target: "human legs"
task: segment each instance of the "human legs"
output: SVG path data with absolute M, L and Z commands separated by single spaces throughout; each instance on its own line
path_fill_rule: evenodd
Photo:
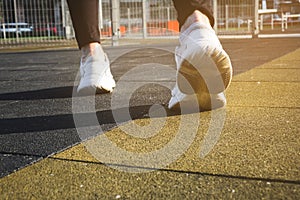
M 211 26 L 214 26 L 214 20 L 212 10 L 211 1 L 209 0 L 173 0 L 173 3 L 175 8 L 177 12 L 178 17 L 178 21 L 180 25 L 181 28 L 183 24 L 184 24 L 186 20 L 195 10 L 199 10 L 202 13 L 207 16 L 210 22 Z
M 209 110 L 222 107 L 226 104 L 226 99 L 224 93 L 231 80 L 232 74 L 232 67 L 229 57 L 223 49 L 212 27 L 214 25 L 214 21 L 209 0 L 186 0 L 188 1 L 173 0 L 176 9 L 178 14 L 178 19 L 181 28 L 179 40 L 180 44 L 176 49 L 175 55 L 177 67 L 176 85 L 172 91 L 172 97 L 169 103 L 169 108 L 179 107 L 182 102 L 187 102 L 196 95 L 201 110 Z
M 100 36 L 98 18 L 98 0 L 87 0 L 89 1 L 81 0 L 67 0 L 75 32 L 77 42 L 80 49 L 84 46 L 94 42 L 99 43 L 100 43 Z
M 75 33 L 78 46 L 81 50 L 82 54 L 80 66 L 80 70 L 81 78 L 77 91 L 81 93 L 92 94 L 98 91 L 105 92 L 111 92 L 115 86 L 115 82 L 111 73 L 110 68 L 110 64 L 107 56 L 104 52 L 100 44 L 100 35 L 98 19 L 98 12 L 99 0 L 67 0 L 70 11 Z

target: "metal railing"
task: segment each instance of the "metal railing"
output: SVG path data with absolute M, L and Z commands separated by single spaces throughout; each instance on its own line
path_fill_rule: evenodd
M 102 8 L 100 13 L 100 17 L 102 21 L 100 19 L 101 35 L 104 37 L 118 36 L 120 38 L 124 37 L 129 38 L 161 37 L 178 36 L 179 28 L 177 20 L 176 21 L 177 16 L 176 12 L 172 4 L 172 0 L 161 1 L 153 0 L 142 0 L 122 1 L 112 0 L 112 4 L 107 0 L 102 0 Z M 119 13 L 110 13 L 111 10 L 118 12 Z M 111 21 L 116 22 L 114 25 Z M 116 28 L 114 31 L 111 27 Z
M 74 33 L 67 4 L 65 0 L 0 0 L 0 44 L 3 46 L 27 44 L 49 43 L 66 42 L 71 42 L 74 38 Z
M 232 0 L 220 0 L 218 1 L 214 1 L 214 5 L 216 22 L 215 30 L 220 34 L 251 34 L 253 31 L 253 25 L 250 23 L 254 20 L 255 12 L 255 1 L 253 0 L 244 0 L 240 1 Z
M 0 42 L 1 46 L 12 46 L 14 45 L 67 43 L 74 42 L 74 32 L 66 0 L 0 0 Z M 101 31 L 101 37 L 106 38 L 113 38 L 113 42 L 123 38 L 157 38 L 162 37 L 167 38 L 174 37 L 178 37 L 179 27 L 177 20 L 177 14 L 173 6 L 172 0 L 99 0 L 99 28 Z M 272 18 L 268 17 L 267 14 L 259 17 L 258 9 L 261 8 L 258 0 L 211 0 L 213 5 L 214 13 L 216 21 L 215 30 L 220 35 L 245 34 L 256 34 L 264 28 L 264 30 L 275 29 L 282 31 L 280 17 L 280 9 L 278 6 L 278 13 L 271 13 Z M 284 24 L 289 30 L 300 26 L 300 17 L 284 19 Z

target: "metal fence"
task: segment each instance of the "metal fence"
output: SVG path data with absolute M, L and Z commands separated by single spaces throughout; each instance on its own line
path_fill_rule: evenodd
M 254 9 L 255 5 L 255 1 L 253 0 L 245 0 L 241 1 L 231 0 L 222 0 L 220 1 L 214 1 L 215 3 L 214 8 L 215 10 L 214 15 L 215 13 L 216 23 L 215 30 L 220 34 L 251 34 L 253 31 L 253 26 L 252 22 L 254 21 L 255 11 Z
M 74 42 L 74 32 L 66 0 L 0 0 L 0 42 L 1 46 L 7 46 L 11 45 L 49 43 L 49 44 Z M 99 26 L 102 38 L 112 38 L 116 40 L 123 38 L 140 38 L 177 37 L 179 30 L 176 12 L 172 4 L 172 0 L 99 0 Z M 300 16 L 298 17 L 294 13 L 300 13 L 297 9 L 300 5 L 299 0 L 292 9 L 293 15 L 282 17 L 283 11 L 277 0 L 216 0 L 211 0 L 213 5 L 214 13 L 216 21 L 215 29 L 219 35 L 238 34 L 252 34 L 258 30 L 258 24 L 261 30 L 272 29 L 284 25 L 289 25 L 289 29 L 299 26 L 300 22 Z M 268 8 L 276 8 L 276 12 L 271 13 L 259 14 L 258 9 L 266 9 L 266 5 L 261 4 L 268 1 Z M 284 13 L 291 13 L 290 11 L 285 10 Z
M 145 1 L 141 0 L 130 0 L 112 1 L 112 3 L 108 0 L 102 0 L 100 11 L 100 21 L 101 33 L 102 37 L 111 37 L 113 34 L 120 38 L 124 37 L 129 38 L 154 37 L 158 37 L 177 36 L 179 31 L 179 27 L 178 23 L 176 19 L 177 15 L 171 0 L 160 1 L 156 0 L 149 0 Z M 110 10 L 117 10 L 118 13 L 111 13 Z M 112 20 L 117 22 L 112 24 Z M 115 30 L 111 27 L 117 27 Z M 114 1 L 116 5 L 114 5 Z
M 0 0 L 0 20 L 1 24 L 0 29 L 0 44 L 3 45 L 26 44 L 31 43 L 49 43 L 67 41 L 74 38 L 74 34 L 72 28 L 71 21 L 67 5 L 65 1 L 57 0 L 41 1 L 43 0 Z

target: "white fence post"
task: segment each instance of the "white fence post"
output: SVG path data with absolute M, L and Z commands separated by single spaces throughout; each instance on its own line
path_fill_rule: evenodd
M 259 0 L 255 0 L 254 3 L 253 9 L 254 7 L 253 14 L 254 16 L 253 17 L 252 36 L 253 38 L 257 38 L 259 33 L 259 16 L 258 12 L 259 6 Z
M 99 28 L 102 29 L 103 29 L 103 15 L 102 8 L 103 10 L 102 5 L 102 0 L 99 0 L 99 9 L 98 7 L 99 11 L 99 17 L 98 15 L 99 23 Z
M 66 33 L 65 29 L 66 25 L 66 21 L 65 17 L 66 13 L 65 8 L 65 1 L 63 0 L 61 2 L 61 12 L 62 18 L 61 16 L 62 20 L 62 27 L 60 35 L 63 35 L 65 37 L 67 36 L 65 35 Z
M 213 0 L 213 13 L 215 21 L 214 29 L 217 34 L 218 31 L 218 9 L 217 0 Z
M 6 39 L 6 28 L 4 23 L 2 24 L 3 34 L 3 38 Z
M 170 21 L 170 7 L 165 8 L 167 9 L 167 21 Z
M 226 31 L 229 29 L 229 7 L 226 3 L 225 8 L 225 17 Z
M 18 44 L 19 42 L 19 35 L 18 30 L 19 32 L 18 28 L 19 30 L 18 23 L 18 8 L 16 0 L 14 0 L 13 2 L 14 6 L 13 4 L 14 8 L 14 14 L 16 26 L 16 40 Z
M 142 23 L 143 25 L 143 38 L 147 38 L 147 9 L 146 0 L 142 0 L 142 9 L 143 15 L 142 13 L 143 19 L 142 18 L 143 23 Z
M 132 27 L 131 22 L 131 12 L 130 8 L 127 8 L 127 12 L 128 24 L 128 32 L 127 30 L 129 36 L 130 34 L 131 36 L 131 25 Z
M 120 25 L 120 1 L 118 0 L 111 0 L 112 10 L 112 46 L 118 46 L 119 44 Z

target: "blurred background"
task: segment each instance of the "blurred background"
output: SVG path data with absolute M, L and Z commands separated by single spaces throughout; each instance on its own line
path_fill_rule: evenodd
M 0 44 L 2 48 L 10 46 L 40 44 L 62 44 L 75 43 L 74 32 L 66 0 L 0 0 Z M 113 45 L 115 41 L 126 39 L 165 38 L 174 38 L 178 37 L 179 27 L 177 20 L 176 12 L 172 4 L 172 0 L 99 0 L 99 27 L 102 39 L 107 40 L 111 40 Z M 246 36 L 250 37 L 260 34 L 300 34 L 300 0 L 280 1 L 282 0 L 212 0 L 213 8 L 216 21 L 215 30 L 219 36 Z

